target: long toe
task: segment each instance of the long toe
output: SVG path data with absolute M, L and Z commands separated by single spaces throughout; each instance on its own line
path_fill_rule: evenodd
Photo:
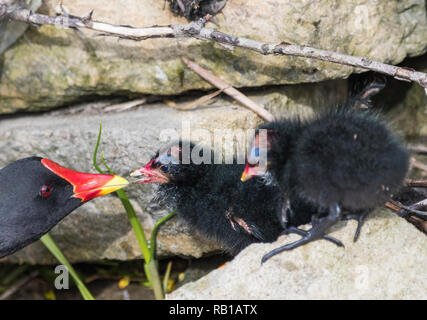
M 325 234 L 322 238 L 325 240 L 327 240 L 335 244 L 339 247 L 344 247 L 343 243 L 339 240 L 330 236 L 326 235 Z
M 300 229 L 296 227 L 287 227 L 279 234 L 282 235 L 288 235 L 294 233 L 304 237 L 308 235 L 308 231 L 301 229 Z
M 367 216 L 370 212 L 371 211 L 365 211 L 363 212 L 351 213 L 344 215 L 343 215 L 342 219 L 345 220 L 356 220 L 358 224 L 354 235 L 353 241 L 356 242 L 359 237 L 361 229 Z
M 293 227 L 286 229 L 286 233 L 282 232 L 283 234 L 295 233 L 304 236 L 301 239 L 291 243 L 285 245 L 275 249 L 263 256 L 261 263 L 262 264 L 272 257 L 284 251 L 289 251 L 297 248 L 308 243 L 316 240 L 323 239 L 331 242 L 335 244 L 340 247 L 344 247 L 343 243 L 337 239 L 327 235 L 323 235 L 319 237 L 310 231 L 313 229 L 311 229 L 308 231 L 303 230 Z
M 367 216 L 369 212 L 367 212 L 362 214 L 357 218 L 358 224 L 355 233 L 353 241 L 356 242 L 358 240 L 360 233 L 362 227 Z
M 309 239 L 308 241 L 305 237 L 301 239 L 292 243 L 288 244 L 278 248 L 274 249 L 262 257 L 261 264 L 265 263 L 267 260 L 276 255 L 284 251 L 289 251 L 294 249 L 311 241 Z

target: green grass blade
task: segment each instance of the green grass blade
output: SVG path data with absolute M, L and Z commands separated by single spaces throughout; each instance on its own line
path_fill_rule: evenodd
M 133 228 L 135 233 L 143 255 L 144 259 L 147 264 L 151 258 L 150 252 L 144 232 L 142 226 L 139 221 L 132 205 L 125 191 L 121 189 L 122 190 L 115 191 L 121 201 L 126 211 L 129 220 Z M 110 174 L 116 175 L 106 163 L 103 156 L 103 152 L 101 152 L 101 161 Z M 99 141 L 100 135 L 98 138 L 97 146 L 99 145 Z M 95 150 L 97 151 L 97 147 Z
M 167 267 L 164 277 L 163 282 L 163 289 L 166 294 L 168 292 L 167 287 L 168 289 L 168 284 L 172 267 L 172 261 L 169 261 Z
M 85 300 L 95 300 L 94 298 L 78 275 L 77 273 L 57 246 L 51 236 L 47 233 L 40 239 L 42 242 L 61 264 L 67 267 L 68 271 L 71 275 L 79 290 Z
M 155 251 L 157 247 L 156 238 L 157 233 L 159 226 L 171 218 L 175 215 L 175 210 L 173 210 L 166 216 L 157 221 L 152 231 L 150 241 L 150 254 L 151 258 L 154 258 L 155 256 Z
M 156 299 L 160 300 L 164 299 L 164 294 L 161 283 L 160 277 L 158 272 L 157 263 L 154 259 L 151 258 L 151 252 L 141 224 L 129 199 L 125 191 L 123 190 L 115 191 L 124 206 L 128 219 L 133 229 L 140 247 L 145 261 L 144 270 L 148 279 L 152 286 Z M 102 123 L 100 123 L 100 127 L 98 137 L 93 156 L 93 165 L 99 173 L 104 173 L 97 164 L 97 155 L 102 133 Z M 103 152 L 101 152 L 101 160 L 104 166 L 106 167 L 110 174 L 115 174 L 106 163 L 103 156 Z
M 94 151 L 93 156 L 93 165 L 98 172 L 102 174 L 104 174 L 104 173 L 100 168 L 98 165 L 97 160 L 97 156 L 100 143 L 101 139 L 102 131 L 102 123 L 100 123 L 100 126 L 97 141 Z

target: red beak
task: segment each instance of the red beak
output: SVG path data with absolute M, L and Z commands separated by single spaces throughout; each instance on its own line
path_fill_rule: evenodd
M 241 176 L 241 181 L 244 182 L 256 176 L 260 176 L 264 174 L 265 174 L 266 170 L 265 168 L 258 166 L 260 165 L 254 166 L 250 166 L 248 162 Z
M 128 185 L 129 183 L 126 179 L 110 174 L 93 174 L 74 171 L 64 167 L 48 159 L 42 159 L 41 163 L 48 169 L 74 186 L 74 197 L 79 198 L 84 202 L 88 201 L 94 198 L 111 193 L 112 192 L 120 189 Z
M 252 178 L 253 176 L 250 172 L 251 167 L 250 167 L 248 163 L 247 163 L 243 172 L 241 176 L 241 181 L 244 182 Z
M 168 183 L 169 179 L 164 173 L 157 169 L 153 169 L 152 166 L 156 159 L 153 159 L 150 161 L 144 166 L 139 169 L 136 170 L 130 174 L 130 176 L 135 177 L 141 177 L 138 179 L 138 183 Z

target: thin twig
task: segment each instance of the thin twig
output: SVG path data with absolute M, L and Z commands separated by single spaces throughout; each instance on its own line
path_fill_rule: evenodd
M 427 180 L 414 180 L 408 179 L 405 181 L 405 185 L 408 187 L 412 187 L 425 188 L 427 187 Z
M 207 70 L 203 68 L 194 62 L 182 56 L 182 61 L 194 72 L 207 81 L 218 88 L 231 97 L 239 102 L 243 105 L 251 110 L 266 121 L 270 122 L 274 120 L 274 116 L 268 111 L 253 101 L 236 89 L 231 86 L 223 80 L 217 77 Z
M 427 146 L 419 144 L 420 145 L 410 145 L 408 146 L 408 150 L 415 153 L 423 154 L 427 154 Z
M 427 220 L 426 222 L 427 213 L 421 214 L 411 213 L 411 212 L 404 208 L 405 209 L 395 210 L 397 215 L 404 218 L 409 222 L 412 224 L 421 231 L 427 235 Z M 410 206 L 408 207 L 412 210 L 416 210 L 418 211 L 421 209 L 425 209 L 427 206 L 427 199 L 425 199 L 421 201 Z
M 418 161 L 414 158 L 413 159 L 412 157 L 410 162 L 411 166 L 421 170 L 427 172 L 427 165 L 422 163 Z
M 220 94 L 225 90 L 220 89 L 212 93 L 205 95 L 190 103 L 185 105 L 185 106 L 177 108 L 178 110 L 185 111 L 192 110 L 203 104 L 205 104 L 207 103 Z
M 137 100 L 125 102 L 123 103 L 111 105 L 103 109 L 107 112 L 115 111 L 113 112 L 122 112 L 133 108 L 143 104 L 146 102 L 146 98 L 142 98 Z
M 185 24 L 181 24 L 166 26 L 156 26 L 144 28 L 135 28 L 128 26 L 122 26 L 105 23 L 92 20 L 91 13 L 85 17 L 79 17 L 67 14 L 67 15 L 50 16 L 41 14 L 34 13 L 29 10 L 20 8 L 7 10 L 7 5 L 0 3 L 0 14 L 7 15 L 10 19 L 24 22 L 36 25 L 42 25 L 47 24 L 77 29 L 84 28 L 100 32 L 102 35 L 111 36 L 134 40 L 143 40 L 151 38 L 170 38 L 191 37 L 215 42 L 229 46 L 245 48 L 266 55 L 287 55 L 315 59 L 374 71 L 391 76 L 399 80 L 417 82 L 427 90 L 427 74 L 409 68 L 390 65 L 375 61 L 368 58 L 348 55 L 319 49 L 311 47 L 283 42 L 279 44 L 274 44 L 257 41 L 242 37 L 238 37 L 231 35 L 212 29 L 204 27 L 205 23 L 210 19 L 209 15 L 202 19 Z
M 173 101 L 168 99 L 164 99 L 163 102 L 169 107 L 177 110 L 181 110 L 178 106 L 176 102 Z
M 411 215 L 407 217 L 406 220 L 414 225 L 414 226 L 425 234 L 427 235 L 427 221 L 424 220 L 414 215 Z
M 400 202 L 395 200 L 391 200 L 389 201 L 392 205 L 401 209 L 398 213 L 398 215 L 402 216 L 406 215 L 404 211 L 425 217 L 427 217 L 427 212 L 418 210 L 418 209 L 423 208 L 427 205 L 427 199 L 424 199 L 424 200 L 410 206 L 406 206 L 401 203 Z
M 390 209 L 396 212 L 400 211 L 400 208 L 391 202 L 389 201 L 385 203 L 385 206 Z
M 20 280 L 10 288 L 7 290 L 1 295 L 0 296 L 0 300 L 5 300 L 9 298 L 10 297 L 22 287 L 27 284 L 27 283 L 33 279 L 38 276 L 39 272 L 37 271 L 32 272 L 32 273 Z

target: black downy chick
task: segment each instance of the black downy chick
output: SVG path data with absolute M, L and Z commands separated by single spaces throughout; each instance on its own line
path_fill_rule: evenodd
M 170 4 L 170 8 L 173 13 L 177 15 L 181 15 L 191 21 L 199 19 L 209 14 L 213 16 L 222 10 L 226 4 L 227 0 L 167 0 Z
M 343 217 L 343 211 L 349 212 L 347 218 L 355 218 L 360 222 L 354 239 L 358 236 L 363 219 L 375 208 L 385 203 L 393 193 L 401 187 L 409 166 L 409 155 L 399 140 L 394 136 L 382 120 L 371 112 L 354 110 L 348 106 L 322 114 L 310 120 L 284 119 L 260 127 L 267 129 L 267 142 L 263 144 L 267 149 L 268 159 L 267 168 L 257 168 L 257 164 L 248 163 L 242 176 L 242 181 L 259 174 L 268 169 L 289 198 L 290 205 L 295 200 L 310 204 L 316 213 L 293 212 L 294 215 L 312 216 L 312 228 L 306 231 L 290 227 L 287 232 L 303 235 L 302 239 L 274 250 L 263 257 L 263 262 L 274 255 L 286 250 L 290 250 L 314 240 L 320 239 L 328 229 Z M 335 239 L 337 245 L 343 246 L 341 242 Z M 260 148 L 256 143 L 253 148 Z
M 291 230 L 295 230 L 294 226 L 310 223 L 313 215 L 318 214 L 323 215 L 327 212 L 321 212 L 321 208 L 313 204 L 306 201 L 297 194 L 282 190 L 286 196 L 285 204 L 278 211 L 279 218 L 285 230 L 283 233 L 286 234 Z M 361 77 L 349 87 L 349 97 L 344 106 L 348 110 L 352 110 L 357 111 L 372 108 L 372 97 L 379 93 L 386 85 L 386 80 L 382 75 L 371 74 L 366 76 Z M 303 129 L 303 124 L 296 119 L 283 128 L 280 122 L 272 122 L 266 125 L 262 125 L 259 129 L 263 128 L 268 130 L 270 135 L 275 136 L 276 132 L 281 132 L 282 137 L 286 135 L 287 144 L 284 148 L 289 151 L 293 148 L 293 144 L 297 139 Z M 364 215 L 354 214 L 345 214 L 342 219 L 354 219 L 358 221 L 358 226 L 353 240 L 356 241 L 359 235 L 363 220 Z M 270 148 L 268 150 L 268 159 L 275 159 L 279 162 L 287 161 L 287 158 L 280 159 L 284 156 L 282 152 L 278 153 Z M 257 171 L 258 166 L 252 165 L 248 165 L 246 169 L 251 171 L 251 175 L 248 175 L 247 178 L 258 174 L 264 176 L 264 171 Z M 259 148 L 258 133 L 255 138 L 256 144 Z M 277 184 L 277 179 L 270 177 L 270 183 L 272 179 Z M 242 181 L 245 181 L 245 174 L 242 174 Z M 340 241 L 334 243 L 341 245 Z M 256 163 L 256 159 L 253 159 L 253 163 Z M 251 153 L 255 152 L 253 147 Z M 271 167 L 271 160 L 268 166 Z
M 177 215 L 189 225 L 191 229 L 212 240 L 217 241 L 230 255 L 235 255 L 251 243 L 258 242 L 274 242 L 283 230 L 276 214 L 277 208 L 283 201 L 280 190 L 276 185 L 267 185 L 259 178 L 253 179 L 247 183 L 241 183 L 240 178 L 241 173 L 244 168 L 244 164 L 213 164 L 213 156 L 210 150 L 202 149 L 189 143 L 189 152 L 192 156 L 186 165 L 183 156 L 186 142 L 179 142 L 168 146 L 162 149 L 143 167 L 133 172 L 132 176 L 140 178 L 138 183 L 160 183 L 157 193 L 157 201 L 171 210 L 176 210 Z M 193 155 L 199 151 L 199 157 L 204 152 L 209 152 L 206 163 L 195 164 Z
M 71 212 L 84 203 L 96 197 L 102 196 L 122 188 L 128 184 L 127 180 L 120 177 L 111 175 L 82 173 L 65 168 L 50 160 L 37 157 L 31 157 L 16 161 L 0 170 L 0 258 L 9 255 L 31 243 L 37 240 Z

